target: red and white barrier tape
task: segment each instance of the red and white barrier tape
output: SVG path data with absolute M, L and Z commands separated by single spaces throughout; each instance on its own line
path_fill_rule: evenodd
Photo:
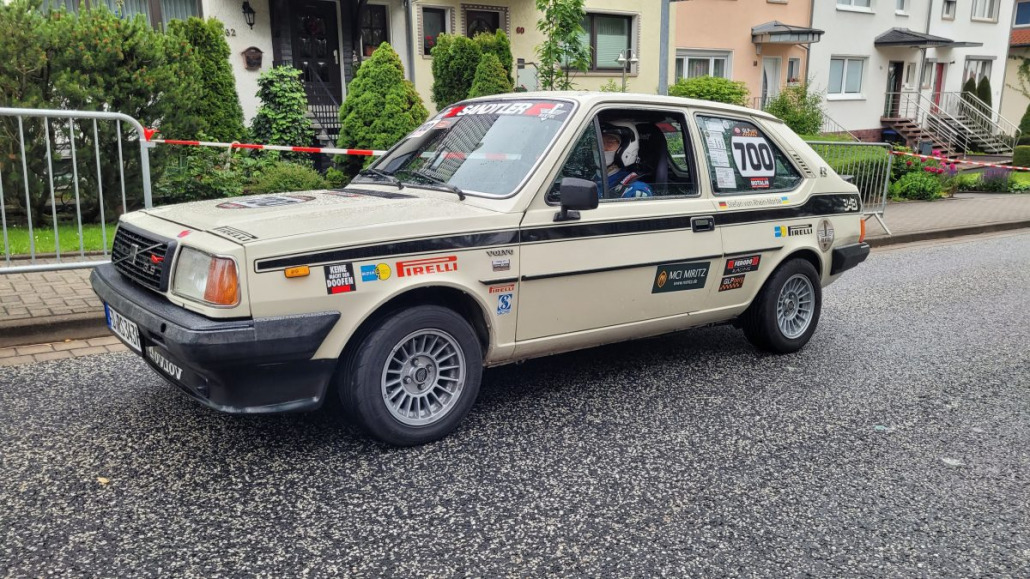
M 186 146 L 197 146 L 216 147 L 232 149 L 269 150 L 304 153 L 314 153 L 344 155 L 371 156 L 383 156 L 387 151 L 377 150 L 332 148 L 320 147 L 302 147 L 271 145 L 249 144 L 235 142 L 231 143 L 187 140 L 161 139 L 152 138 L 157 131 L 152 129 L 146 129 L 147 140 L 153 143 Z
M 997 164 L 963 160 L 962 161 L 933 156 L 934 155 L 924 155 L 906 152 L 896 151 L 891 151 L 893 155 L 915 157 L 924 160 L 935 160 L 947 165 L 953 164 L 960 165 L 972 165 L 984 167 L 988 167 L 1006 169 L 1018 171 L 1030 171 L 1030 167 L 1025 167 Z

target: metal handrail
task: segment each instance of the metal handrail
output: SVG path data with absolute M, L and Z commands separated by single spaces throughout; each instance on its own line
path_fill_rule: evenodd
M 904 119 L 911 119 L 945 146 L 956 152 L 964 150 L 968 138 L 953 126 L 958 125 L 969 131 L 960 121 L 949 114 L 921 92 L 912 91 L 886 93 L 885 108 L 885 116 Z
M 969 116 L 974 122 L 976 127 L 993 136 L 999 134 L 1007 140 L 1012 140 L 1013 143 L 1018 142 L 1021 132 L 1017 125 L 996 112 L 975 94 L 962 92 L 940 93 L 946 110 L 960 113 L 956 116 Z M 997 116 L 997 121 L 993 120 L 992 115 Z

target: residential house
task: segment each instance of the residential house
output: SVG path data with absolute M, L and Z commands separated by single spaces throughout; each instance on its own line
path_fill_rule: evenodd
M 1005 84 L 1002 88 L 1002 96 L 1000 113 L 1003 118 L 1018 124 L 1030 104 L 1030 100 L 1023 91 L 1030 91 L 1030 86 L 1023 85 L 1018 75 L 1018 69 L 1025 59 L 1030 59 L 1030 0 L 1018 1 L 1015 7 L 1009 45 L 1008 57 L 1006 63 Z
M 812 47 L 810 70 L 814 87 L 826 92 L 826 111 L 835 121 L 864 140 L 880 140 L 885 127 L 900 133 L 912 142 L 930 139 L 927 117 L 936 122 L 943 114 L 946 118 L 935 128 L 956 138 L 974 129 L 963 125 L 967 115 L 983 115 L 972 109 L 959 110 L 963 83 L 969 78 L 989 78 L 993 92 L 992 101 L 997 105 L 1004 85 L 1005 67 L 998 62 L 1007 52 L 1009 26 L 1014 4 L 1013 0 L 826 0 L 814 3 L 813 24 L 826 30 L 825 41 Z M 998 120 L 996 108 L 986 114 L 991 122 Z M 934 138 L 934 147 L 944 145 L 945 138 Z
M 748 87 L 754 106 L 761 107 L 785 85 L 805 81 L 810 45 L 819 41 L 823 31 L 811 28 L 812 0 L 692 0 L 678 5 L 675 21 L 675 79 L 710 75 L 744 82 Z

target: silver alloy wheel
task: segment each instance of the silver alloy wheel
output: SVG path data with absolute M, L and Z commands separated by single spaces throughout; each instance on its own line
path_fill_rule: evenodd
M 403 424 L 415 426 L 426 426 L 438 421 L 454 408 L 464 389 L 466 376 L 466 366 L 465 355 L 456 339 L 444 331 L 432 329 L 415 331 L 398 342 L 387 358 L 382 375 L 382 392 L 385 403 L 392 416 Z
M 795 339 L 806 332 L 814 316 L 814 306 L 815 294 L 813 285 L 809 277 L 803 274 L 795 274 L 784 283 L 777 300 L 777 323 L 782 334 L 789 339 Z

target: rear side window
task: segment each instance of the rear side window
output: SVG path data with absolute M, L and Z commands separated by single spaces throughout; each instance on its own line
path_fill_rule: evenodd
M 802 177 L 773 142 L 752 123 L 737 119 L 704 115 L 697 115 L 698 122 L 704 142 L 705 158 L 708 164 L 713 192 L 724 195 L 773 192 L 793 189 L 801 182 Z

